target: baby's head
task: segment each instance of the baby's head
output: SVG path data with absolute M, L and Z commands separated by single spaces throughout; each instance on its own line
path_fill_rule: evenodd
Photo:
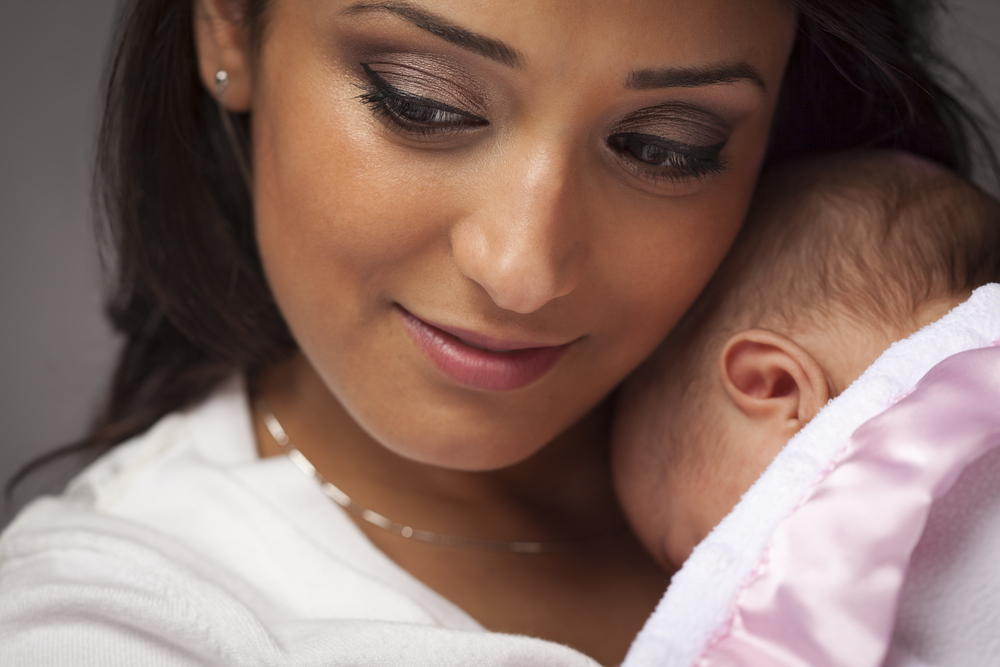
M 866 369 L 888 346 L 942 316 L 979 286 L 1000 279 L 1000 204 L 965 181 L 935 165 L 908 155 L 887 151 L 865 151 L 821 157 L 787 167 L 763 178 L 747 221 L 728 257 L 695 305 L 655 353 L 621 388 L 613 439 L 613 472 L 618 495 L 632 526 L 654 558 L 667 569 L 679 567 L 694 547 L 732 508 L 793 435 Z

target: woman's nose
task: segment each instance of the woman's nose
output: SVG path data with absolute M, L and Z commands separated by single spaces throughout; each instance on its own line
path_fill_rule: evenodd
M 497 178 L 482 197 L 477 198 L 476 209 L 452 227 L 450 238 L 454 260 L 463 274 L 478 283 L 501 308 L 519 313 L 534 312 L 552 300 L 570 293 L 579 281 L 587 248 L 578 179 L 570 159 L 556 156 L 554 151 L 538 151 L 533 152 L 513 165 L 506 163 Z

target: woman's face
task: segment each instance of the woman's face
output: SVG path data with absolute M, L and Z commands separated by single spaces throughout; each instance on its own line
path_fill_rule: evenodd
M 746 210 L 768 139 L 769 125 L 794 33 L 794 15 L 778 0 L 420 0 L 413 2 L 349 2 L 338 0 L 273 0 L 255 68 L 251 95 L 258 241 L 270 285 L 302 351 L 339 403 L 373 438 L 403 457 L 450 468 L 486 471 L 526 459 L 593 408 L 658 344 L 703 287 L 732 241 Z

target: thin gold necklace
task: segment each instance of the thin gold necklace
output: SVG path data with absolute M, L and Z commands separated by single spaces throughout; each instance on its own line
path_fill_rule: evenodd
M 415 528 L 396 522 L 360 505 L 340 489 L 322 476 L 315 467 L 295 446 L 263 398 L 257 398 L 256 405 L 265 426 L 290 460 L 306 475 L 316 480 L 325 494 L 340 506 L 364 521 L 403 538 L 432 544 L 498 552 L 529 553 L 548 553 L 566 551 L 607 543 L 624 534 L 628 528 L 623 526 L 615 530 L 598 536 L 566 541 L 549 541 L 543 542 L 492 540 L 440 534 Z

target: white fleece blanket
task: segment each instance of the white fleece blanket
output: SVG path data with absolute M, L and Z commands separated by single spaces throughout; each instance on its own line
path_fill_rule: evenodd
M 934 502 L 928 518 L 912 522 L 924 532 L 915 549 L 893 546 L 904 580 L 896 581 L 884 571 L 867 573 L 862 589 L 881 602 L 867 607 L 863 598 L 846 605 L 856 613 L 823 623 L 817 617 L 833 613 L 822 596 L 827 589 L 844 599 L 843 591 L 824 588 L 827 576 L 846 583 L 856 574 L 850 554 L 813 572 L 813 585 L 800 586 L 790 602 L 788 582 L 782 580 L 781 569 L 804 565 L 794 558 L 823 560 L 822 542 L 836 547 L 839 537 L 858 538 L 849 525 L 812 526 L 805 533 L 801 528 L 816 507 L 830 503 L 851 484 L 836 486 L 839 469 L 852 459 L 851 438 L 860 427 L 898 403 L 902 406 L 922 378 L 939 363 L 962 352 L 986 348 L 1000 340 L 1000 285 L 993 284 L 977 289 L 970 299 L 940 320 L 891 347 L 863 375 L 793 438 L 741 501 L 698 547 L 673 579 L 666 594 L 633 645 L 623 667 L 687 667 L 693 665 L 870 665 L 971 665 L 1000 664 L 1000 456 L 1000 450 L 951 464 L 958 472 L 967 467 L 952 491 Z M 794 607 L 786 646 L 772 640 L 774 629 L 752 623 L 782 605 Z M 970 394 L 955 410 L 978 410 L 977 417 L 988 421 L 1000 413 L 995 395 L 968 387 Z M 888 471 L 910 468 L 915 474 L 936 472 L 927 460 L 893 462 Z M 784 544 L 796 523 L 812 544 Z M 1000 435 L 973 431 L 965 434 L 996 445 Z M 934 480 L 931 486 L 943 495 L 955 479 Z M 984 371 L 995 388 L 998 369 L 987 365 Z M 997 359 L 1000 355 L 989 349 L 981 358 Z M 886 508 L 874 506 L 867 510 L 874 517 Z M 816 646 L 829 647 L 823 654 L 809 654 Z M 739 640 L 739 651 L 726 648 Z M 990 449 L 980 442 L 980 454 Z

